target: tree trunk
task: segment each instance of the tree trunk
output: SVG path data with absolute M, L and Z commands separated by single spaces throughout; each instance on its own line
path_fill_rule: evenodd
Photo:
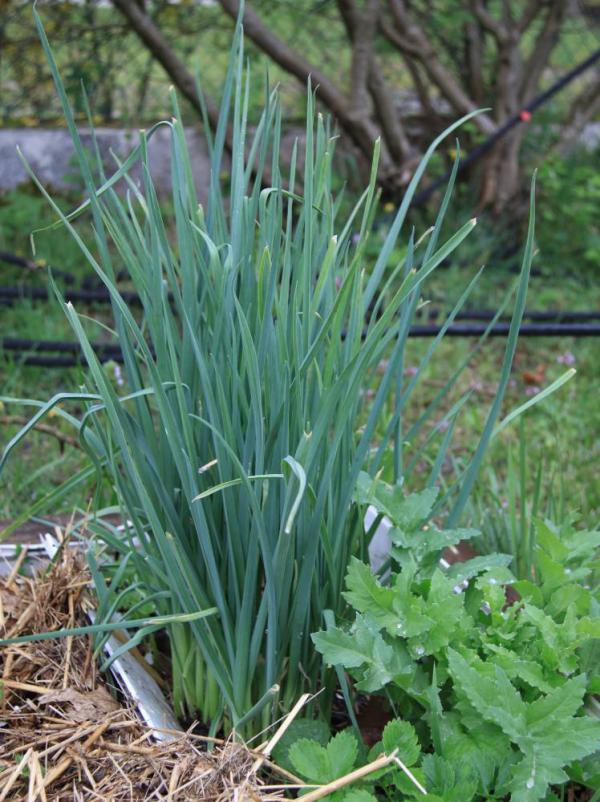
M 197 112 L 201 115 L 201 107 L 194 78 L 181 61 L 171 47 L 161 31 L 141 8 L 138 0 L 113 0 L 114 4 L 126 18 L 137 35 L 156 59 L 163 67 L 181 93 Z M 216 126 L 218 119 L 218 108 L 210 98 L 205 98 L 208 117 L 212 125 Z
M 521 125 L 506 134 L 504 138 L 499 141 L 484 162 L 481 173 L 482 177 L 479 195 L 478 210 L 490 207 L 495 214 L 499 214 L 507 209 L 510 203 L 514 202 L 518 197 L 522 188 L 522 172 L 520 162 L 520 152 L 523 139 L 526 133 L 526 127 Z

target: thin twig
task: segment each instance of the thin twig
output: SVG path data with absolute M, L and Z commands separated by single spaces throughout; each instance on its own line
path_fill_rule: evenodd
M 50 686 L 46 686 L 36 685 L 29 683 L 12 680 L 3 677 L 1 681 L 2 685 L 7 688 L 41 695 L 49 693 L 52 689 Z
M 0 802 L 6 799 L 13 786 L 20 776 L 22 771 L 27 764 L 32 753 L 32 749 L 29 749 L 11 773 L 0 795 Z
M 19 618 L 11 629 L 6 634 L 6 639 L 11 638 L 21 631 L 25 625 L 36 612 L 36 606 L 35 602 L 31 602 L 21 614 Z
M 395 761 L 397 749 L 390 755 L 383 755 L 374 761 L 366 765 L 351 772 L 343 777 L 337 779 L 307 794 L 302 796 L 302 802 L 315 802 L 323 797 L 333 793 L 338 790 L 386 766 Z
M 44 782 L 45 787 L 47 787 L 58 778 L 69 768 L 73 761 L 73 757 L 68 757 L 64 759 L 53 769 L 46 775 Z M 81 748 L 83 752 L 96 742 L 109 726 L 111 722 L 105 721 L 97 727 L 95 731 L 86 739 Z
M 64 669 L 62 686 L 66 690 L 68 686 L 69 673 L 73 644 L 73 636 L 68 636 L 66 639 L 66 653 L 64 663 Z M 75 624 L 75 617 L 74 596 L 71 590 L 68 595 L 68 606 L 69 610 L 68 629 L 73 628 Z
M 400 768 L 406 775 L 409 779 L 418 789 L 423 795 L 427 795 L 427 791 L 422 785 L 416 778 L 408 768 L 397 756 L 394 756 L 394 760 Z
M 27 556 L 28 550 L 28 546 L 24 545 L 21 550 L 10 573 L 5 582 L 5 587 L 7 590 L 11 590 L 15 580 Z
M 284 720 L 262 751 L 264 755 L 256 759 L 252 767 L 251 773 L 255 774 L 263 764 L 265 759 L 270 755 L 273 749 L 285 733 L 299 712 L 309 699 L 311 695 L 306 693 L 301 696 L 292 709 L 284 719 Z
M 32 427 L 37 431 L 51 436 L 58 440 L 60 443 L 65 444 L 81 450 L 81 445 L 75 437 L 66 434 L 62 432 L 57 428 L 45 423 L 38 422 Z M 21 426 L 26 425 L 29 421 L 25 416 L 13 415 L 4 415 L 0 417 L 0 424 L 5 425 L 12 425 Z

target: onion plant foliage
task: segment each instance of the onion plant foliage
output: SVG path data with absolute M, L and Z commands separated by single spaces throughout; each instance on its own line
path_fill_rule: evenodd
M 305 140 L 284 162 L 280 154 L 282 118 L 276 91 L 266 93 L 263 113 L 254 129 L 248 126 L 249 71 L 244 67 L 242 26 L 237 26 L 218 127 L 211 135 L 205 119 L 212 161 L 207 205 L 199 204 L 176 97 L 171 119 L 141 133 L 139 145 L 109 179 L 103 174 L 101 161 L 90 167 L 38 15 L 35 20 L 55 78 L 87 188 L 87 201 L 69 217 L 47 196 L 110 294 L 116 334 L 123 351 L 125 386 L 121 395 L 90 346 L 89 326 L 69 302 L 63 305 L 90 367 L 88 388 L 41 403 L 30 423 L 6 447 L 2 462 L 34 423 L 52 408 L 74 425 L 96 471 L 111 478 L 126 525 L 124 531 L 96 522 L 95 532 L 118 553 L 140 599 L 162 617 L 216 608 L 217 614 L 170 626 L 175 704 L 210 722 L 246 732 L 258 731 L 277 709 L 289 709 L 302 691 L 317 689 L 324 678 L 322 660 L 311 645 L 310 634 L 322 628 L 324 611 L 343 612 L 343 581 L 351 556 L 364 556 L 367 543 L 363 524 L 351 502 L 361 470 L 374 476 L 390 456 L 396 483 L 408 477 L 402 450 L 428 428 L 466 362 L 409 429 L 403 415 L 420 377 L 404 377 L 404 349 L 425 279 L 473 230 L 473 220 L 442 241 L 441 231 L 454 177 L 442 201 L 436 223 L 419 242 L 408 232 L 405 256 L 395 267 L 387 264 L 401 234 L 411 199 L 438 141 L 433 143 L 411 181 L 375 264 L 367 272 L 364 254 L 378 200 L 375 183 L 380 144 L 375 142 L 371 181 L 350 212 L 332 192 L 333 135 L 308 93 Z M 469 464 L 443 499 L 453 521 L 460 516 L 499 413 L 523 310 L 532 249 L 531 227 L 500 384 L 485 430 Z M 172 168 L 172 219 L 165 220 L 152 181 L 148 143 L 160 125 L 170 132 Z M 465 395 L 446 413 L 449 428 L 436 430 L 440 452 L 427 483 L 437 482 Z M 142 315 L 130 309 L 119 291 L 117 271 L 122 269 L 141 300 Z M 469 293 L 470 284 L 420 363 L 424 368 Z M 94 572 L 107 613 L 127 596 L 115 589 L 111 604 L 98 572 Z M 90 216 L 97 246 L 87 249 L 78 228 Z M 230 145 L 230 187 L 221 187 L 227 141 Z M 70 398 L 86 407 L 80 419 L 67 412 Z M 141 167 L 141 185 L 129 177 L 134 163 Z M 127 182 L 127 192 L 117 192 L 118 181 Z

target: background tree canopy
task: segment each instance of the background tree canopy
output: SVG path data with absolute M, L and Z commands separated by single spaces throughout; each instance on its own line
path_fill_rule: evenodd
M 392 201 L 400 196 L 427 144 L 455 118 L 480 107 L 488 108 L 461 131 L 461 145 L 466 152 L 496 132 L 561 75 L 599 48 L 600 4 L 574 0 L 315 0 L 252 0 L 245 5 L 244 25 L 255 71 L 268 67 L 271 82 L 281 82 L 287 111 L 300 110 L 309 77 L 323 108 L 334 116 L 347 147 L 361 169 L 368 163 L 375 138 L 382 138 L 382 156 L 378 183 Z M 235 16 L 239 13 L 240 0 L 129 0 L 62 2 L 39 3 L 60 65 L 76 103 L 81 82 L 85 83 L 97 121 L 138 126 L 165 113 L 167 84 L 173 83 L 188 101 L 187 120 L 193 121 L 199 109 L 196 78 L 200 76 L 210 116 L 214 118 Z M 527 173 L 550 151 L 566 150 L 588 122 L 600 113 L 600 72 L 597 64 L 529 119 L 527 112 L 468 176 L 480 206 L 506 210 L 523 187 L 523 153 L 527 149 Z M 59 117 L 48 71 L 32 26 L 30 3 L 2 0 L 0 24 L 0 111 L 4 124 L 54 123 Z M 451 162 L 453 143 L 449 143 L 446 159 Z M 536 129 L 535 145 L 527 132 Z

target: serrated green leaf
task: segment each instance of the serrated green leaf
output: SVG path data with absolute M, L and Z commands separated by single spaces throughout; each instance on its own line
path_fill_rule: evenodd
M 377 798 L 365 789 L 360 789 L 354 788 L 345 792 L 343 798 L 343 802 L 377 802 Z
M 509 742 L 506 738 L 502 749 L 491 748 L 478 738 L 478 732 L 469 734 L 463 733 L 452 735 L 443 745 L 443 757 L 452 764 L 464 761 L 471 765 L 477 774 L 484 795 L 488 795 L 492 791 L 495 774 L 497 769 L 511 752 Z
M 513 559 L 511 555 L 503 554 L 492 554 L 480 556 L 463 562 L 453 563 L 445 574 L 456 583 L 468 580 L 480 574 L 484 574 L 481 578 L 482 582 L 494 584 L 506 584 L 514 581 L 514 577 L 512 573 L 507 570 Z
M 428 631 L 424 644 L 425 652 L 430 655 L 438 652 L 449 644 L 456 631 L 463 623 L 465 618 L 464 603 L 464 595 L 455 592 L 455 584 L 444 575 L 441 570 L 436 570 L 432 576 L 425 609 L 428 617 L 432 620 L 433 624 Z
M 526 733 L 526 706 L 505 673 L 499 666 L 487 667 L 474 655 L 470 664 L 457 652 L 449 647 L 448 652 L 449 670 L 454 680 L 464 693 L 470 703 L 484 719 L 498 725 L 514 742 Z
M 528 580 L 519 580 L 512 585 L 522 599 L 529 602 L 538 607 L 543 607 L 544 603 L 544 596 L 539 586 Z
M 538 736 L 540 745 L 549 759 L 558 765 L 566 766 L 574 761 L 583 759 L 600 751 L 600 720 L 590 715 L 585 714 L 573 718 L 563 720 L 562 725 L 558 723 L 554 726 L 549 728 Z
M 430 487 L 398 500 L 398 504 L 393 510 L 392 522 L 397 526 L 409 531 L 425 521 L 429 519 L 436 499 L 439 491 L 437 487 Z
M 398 674 L 405 670 L 404 664 L 399 660 L 397 651 L 383 640 L 382 636 L 377 633 L 373 638 L 370 664 L 361 672 L 361 679 L 357 683 L 357 688 L 366 692 L 371 693 L 382 689 Z
M 540 550 L 536 550 L 536 569 L 539 575 L 540 584 L 546 597 L 552 592 L 563 585 L 572 581 L 571 576 L 566 573 L 564 565 L 550 558 L 547 554 Z
M 295 772 L 304 779 L 317 784 L 324 784 L 334 779 L 328 753 L 322 746 L 315 741 L 303 737 L 289 747 L 288 756 Z
M 400 638 L 413 638 L 421 636 L 428 632 L 434 624 L 434 620 L 426 615 L 426 608 L 425 599 L 410 594 L 395 594 L 393 605 L 394 611 L 397 617 L 397 621 L 391 629 L 389 633 Z
M 554 689 L 544 697 L 529 704 L 526 713 L 526 722 L 532 733 L 542 735 L 555 725 L 561 725 L 575 715 L 582 708 L 587 682 L 584 674 L 569 680 L 560 687 Z
M 565 563 L 569 555 L 568 548 L 551 528 L 547 522 L 540 520 L 536 520 L 535 524 L 536 540 L 536 547 L 543 550 L 552 560 L 558 563 Z
M 289 757 L 289 750 L 294 743 L 302 738 L 314 741 L 325 747 L 330 739 L 330 730 L 327 724 L 323 720 L 317 719 L 297 719 L 293 721 L 275 747 L 272 753 L 272 757 L 277 764 L 283 768 L 292 771 L 294 770 Z
M 389 755 L 395 750 L 398 749 L 398 756 L 407 767 L 413 766 L 418 762 L 421 751 L 416 731 L 412 725 L 407 721 L 399 719 L 394 719 L 386 724 L 382 736 L 382 742 L 385 753 Z
M 327 665 L 341 665 L 347 668 L 356 668 L 370 660 L 372 650 L 365 651 L 353 636 L 338 628 L 333 628 L 327 631 L 319 632 L 312 635 L 312 639 L 315 647 L 323 656 Z
M 464 540 L 468 540 L 480 534 L 476 529 L 447 529 L 441 530 L 431 524 L 415 529 L 404 529 L 397 527 L 393 527 L 388 534 L 393 544 L 406 549 L 414 550 L 419 563 L 429 553 L 442 551 Z
M 350 563 L 346 577 L 346 586 L 348 590 L 343 595 L 352 607 L 360 613 L 369 613 L 374 620 L 382 626 L 390 625 L 396 618 L 392 611 L 392 606 L 394 598 L 394 592 L 391 588 L 382 586 L 376 579 L 368 565 L 353 557 Z
M 557 668 L 567 676 L 577 669 L 578 661 L 574 652 L 578 645 L 577 617 L 573 606 L 568 609 L 563 622 L 559 624 L 542 610 L 526 602 L 521 613 L 524 620 L 532 622 L 537 628 L 541 636 L 542 644 L 540 655 L 547 666 L 551 668 Z
M 432 743 L 435 750 L 441 753 L 443 748 L 443 743 L 450 737 L 457 732 L 462 730 L 457 723 L 455 713 L 444 712 L 440 696 L 440 682 L 439 673 L 436 664 L 434 663 L 431 676 L 431 681 L 423 691 L 423 700 L 426 706 L 426 711 L 423 717 L 430 729 Z
M 366 473 L 361 472 L 358 479 L 355 496 L 359 503 L 372 505 L 381 513 L 389 518 L 394 527 L 410 532 L 429 518 L 438 494 L 438 488 L 429 488 L 406 496 L 401 486 L 391 486 L 379 479 L 374 479 Z
M 600 618 L 593 618 L 585 617 L 576 622 L 576 632 L 580 639 L 583 637 L 593 639 L 600 639 Z
M 391 790 L 396 793 L 391 799 L 396 799 L 398 793 L 411 798 L 419 799 L 423 800 L 423 793 L 407 775 L 402 770 L 398 769 L 391 774 Z M 424 772 L 422 768 L 413 766 L 410 769 L 412 775 L 422 787 L 426 787 L 427 780 Z M 428 791 L 427 796 L 427 801 L 434 802 L 440 798 Z
M 361 615 L 357 615 L 355 623 L 350 634 L 336 628 L 323 632 L 317 633 L 312 636 L 317 650 L 322 653 L 326 662 L 332 665 L 341 665 L 350 669 L 362 669 L 353 673 L 358 678 L 357 687 L 367 692 L 373 692 L 381 689 L 395 677 L 399 677 L 412 671 L 412 662 L 406 650 L 401 643 L 393 645 L 386 643 L 373 620 Z
M 572 583 L 557 589 L 550 597 L 548 607 L 548 611 L 554 616 L 564 613 L 572 604 L 578 616 L 586 616 L 590 611 L 592 600 L 592 595 L 590 591 L 578 584 Z M 600 637 L 599 634 L 592 637 Z M 600 634 L 600 625 L 598 631 Z
M 351 730 L 347 729 L 336 734 L 329 742 L 326 748 L 328 758 L 332 773 L 332 779 L 336 779 L 350 773 L 355 766 L 356 761 L 358 754 L 358 742 Z
M 516 652 L 494 643 L 489 643 L 485 646 L 492 654 L 491 660 L 503 669 L 511 680 L 516 680 L 520 679 L 532 687 L 546 693 L 553 691 L 553 686 L 547 681 L 542 667 L 538 662 L 520 657 Z
M 423 757 L 422 766 L 425 776 L 426 788 L 429 792 L 439 795 L 445 799 L 447 793 L 455 787 L 456 781 L 455 771 L 451 763 L 440 756 L 436 754 L 428 754 Z
M 511 802 L 537 802 L 537 800 L 543 799 L 550 784 L 560 784 L 568 780 L 568 776 L 556 763 L 549 761 L 544 751 L 534 748 L 531 752 L 524 756 L 520 762 L 513 768 L 513 775 L 507 789 L 511 792 Z
M 580 562 L 586 558 L 591 559 L 595 558 L 600 547 L 600 530 L 586 531 L 572 529 L 571 531 L 562 535 L 562 540 L 568 551 L 568 562 L 576 561 Z

